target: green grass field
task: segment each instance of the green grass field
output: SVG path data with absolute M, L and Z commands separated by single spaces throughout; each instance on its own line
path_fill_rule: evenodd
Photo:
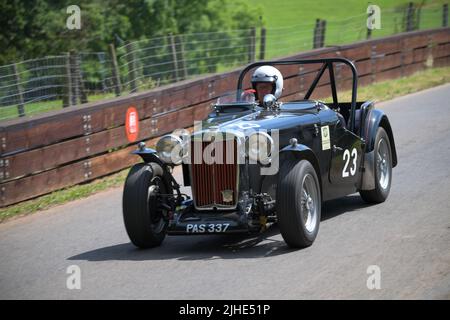
M 383 10 L 388 10 L 407 5 L 412 0 L 380 0 L 374 1 L 352 0 L 281 0 L 277 1 L 269 0 L 248 0 L 248 3 L 256 7 L 258 6 L 262 8 L 263 20 L 268 28 L 288 26 L 306 23 L 313 24 L 316 18 L 331 20 L 340 20 L 366 13 L 367 6 L 371 3 L 380 6 L 383 21 Z M 430 5 L 448 3 L 446 0 L 427 0 L 423 2 L 426 6 Z M 414 3 L 423 3 L 418 0 L 413 0 Z
M 283 0 L 279 1 L 263 0 L 248 0 L 253 7 L 260 7 L 263 23 L 267 29 L 267 48 L 266 57 L 271 58 L 285 55 L 304 50 L 308 50 L 312 48 L 313 31 L 316 18 L 327 20 L 325 39 L 325 45 L 343 44 L 366 39 L 366 24 L 367 16 L 366 9 L 370 2 L 357 0 Z M 373 30 L 372 37 L 379 37 L 401 32 L 402 20 L 409 0 L 381 0 L 371 2 L 379 6 L 381 10 L 381 30 Z M 446 0 L 427 0 L 423 1 L 415 0 L 414 3 L 423 3 L 424 7 L 421 11 L 419 28 L 424 29 L 440 27 L 442 22 L 442 4 L 450 2 Z

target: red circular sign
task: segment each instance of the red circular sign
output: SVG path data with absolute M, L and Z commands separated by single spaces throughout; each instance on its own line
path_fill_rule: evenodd
M 127 138 L 129 142 L 133 142 L 137 140 L 138 135 L 139 131 L 139 121 L 138 114 L 136 108 L 132 106 L 127 109 L 125 126 Z

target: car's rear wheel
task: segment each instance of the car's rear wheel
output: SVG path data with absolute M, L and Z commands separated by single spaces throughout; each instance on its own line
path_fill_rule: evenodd
M 159 195 L 167 195 L 171 189 L 164 180 L 162 167 L 155 163 L 151 163 L 147 164 L 141 163 L 133 166 L 130 170 L 125 183 L 123 195 L 123 215 L 126 231 L 132 243 L 138 247 L 143 248 L 147 248 L 159 246 L 166 236 L 168 223 L 167 218 L 167 210 L 164 205 L 167 198 Z
M 318 233 L 321 215 L 321 197 L 319 181 L 314 168 L 310 162 L 306 160 L 286 160 L 280 169 L 276 200 L 276 207 L 279 227 L 284 240 L 290 247 L 299 248 L 310 246 L 314 241 Z
M 381 127 L 379 127 L 376 134 L 374 150 L 375 161 L 374 162 L 374 169 L 375 189 L 371 190 L 361 190 L 360 194 L 363 200 L 369 203 L 380 203 L 386 200 L 390 191 L 392 179 L 392 152 L 389 138 L 385 130 Z

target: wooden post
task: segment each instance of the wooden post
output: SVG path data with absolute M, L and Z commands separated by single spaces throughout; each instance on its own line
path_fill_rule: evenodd
M 188 73 L 185 61 L 185 57 L 184 44 L 182 40 L 181 35 L 177 35 L 175 38 L 175 48 L 179 48 L 179 57 L 180 71 L 181 69 L 183 73 L 181 77 L 181 80 L 189 78 L 188 77 Z
M 70 52 L 70 64 L 71 68 L 70 68 L 72 87 L 73 92 L 72 93 L 72 101 L 71 105 L 76 105 L 78 102 L 83 103 L 88 103 L 86 93 L 84 89 L 84 85 L 82 80 L 82 76 L 80 62 L 80 58 L 77 52 L 73 48 Z
M 101 73 L 100 71 L 101 80 L 102 92 L 104 93 L 108 92 L 107 78 L 105 76 L 105 53 L 103 52 L 98 52 L 96 54 L 99 64 L 100 62 L 101 68 Z
M 18 71 L 17 64 L 13 64 L 13 68 L 15 85 L 18 98 L 18 100 L 17 98 L 18 104 L 17 103 L 19 117 L 21 117 L 25 116 L 24 100 L 22 87 L 20 83 L 20 76 Z
M 412 2 L 411 1 L 408 5 L 407 9 L 406 18 L 406 30 L 407 32 L 412 31 L 414 26 L 413 21 L 414 11 L 414 7 Z
M 262 26 L 260 36 L 261 36 L 260 41 L 260 49 L 259 60 L 264 60 L 265 58 L 266 39 L 266 28 Z
M 135 63 L 134 53 L 130 42 L 127 42 L 126 45 L 128 68 L 128 78 L 130 86 L 130 92 L 132 93 L 137 92 L 136 76 Z
M 66 73 L 65 80 L 64 92 L 63 103 L 63 108 L 68 107 L 72 105 L 72 83 L 71 68 L 71 64 L 70 53 L 67 53 L 66 56 L 65 69 Z
M 88 101 L 87 96 L 84 85 L 83 79 L 83 75 L 81 67 L 81 57 L 77 52 L 76 57 L 76 71 L 80 96 L 80 103 L 87 103 Z
M 173 63 L 173 69 L 174 67 L 173 74 L 173 78 L 176 80 L 174 81 L 179 81 L 178 72 L 178 60 L 177 58 L 175 40 L 173 34 L 170 34 L 169 36 L 171 48 Z
M 446 3 L 447 4 L 443 4 L 443 8 L 442 25 L 443 27 L 447 27 L 448 25 L 448 4 Z
M 326 24 L 326 20 L 321 20 L 320 29 L 320 47 L 324 47 L 325 45 L 325 38 Z
M 415 19 L 414 23 L 415 22 L 413 26 L 414 30 L 419 30 L 420 28 L 421 12 L 422 7 L 423 6 L 419 5 L 416 11 Z
M 122 88 L 121 83 L 120 76 L 120 72 L 118 67 L 117 58 L 116 52 L 114 44 L 110 44 L 109 47 L 110 56 L 111 62 L 111 68 L 114 91 L 116 96 L 120 96 Z
M 313 49 L 319 48 L 318 47 L 318 39 L 320 24 L 320 19 L 316 19 L 316 21 L 313 33 Z
M 76 55 L 74 50 L 70 50 L 70 74 L 71 78 L 70 83 L 71 81 L 71 87 L 70 89 L 72 93 L 71 94 L 71 100 L 70 104 L 71 106 L 76 105 L 79 97 L 79 91 L 77 78 L 76 71 Z

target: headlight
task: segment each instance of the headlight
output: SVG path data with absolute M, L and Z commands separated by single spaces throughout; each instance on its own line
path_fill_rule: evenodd
M 182 162 L 183 152 L 183 144 L 182 139 L 172 134 L 163 136 L 157 143 L 156 150 L 160 157 L 164 162 L 177 165 Z
M 255 162 L 258 161 L 263 164 L 268 164 L 270 161 L 272 150 L 274 146 L 273 139 L 267 133 L 263 132 L 258 132 L 251 135 L 247 138 L 246 145 L 247 152 L 249 159 Z

